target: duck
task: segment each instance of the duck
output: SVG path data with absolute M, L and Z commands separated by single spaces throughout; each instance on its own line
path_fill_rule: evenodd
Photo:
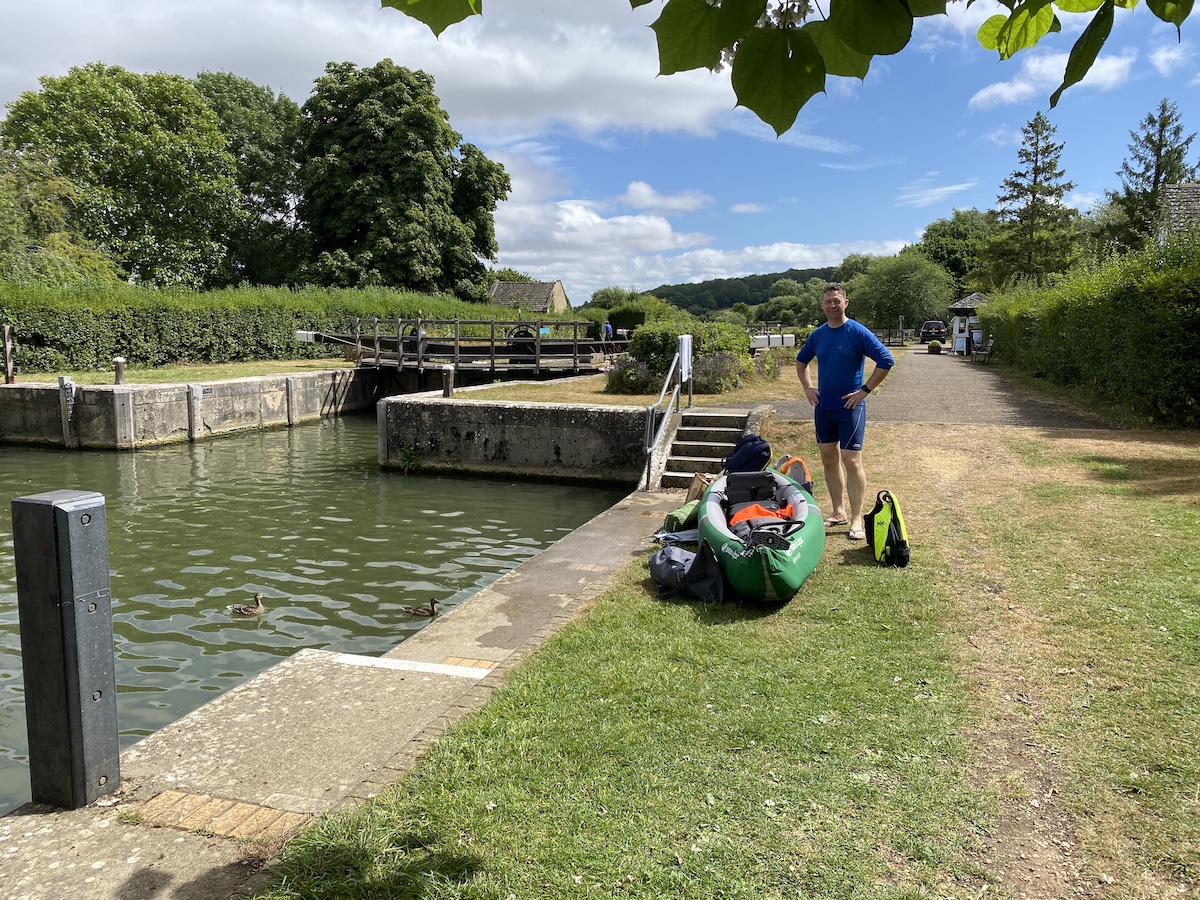
M 435 617 L 438 613 L 437 609 L 438 603 L 436 600 L 431 598 L 429 602 L 428 606 L 402 606 L 401 609 L 405 612 L 411 615 L 421 617 Z
M 266 609 L 263 603 L 263 594 L 259 592 L 254 595 L 255 605 L 243 604 L 231 604 L 225 608 L 234 615 L 249 616 L 259 616 L 264 614 Z

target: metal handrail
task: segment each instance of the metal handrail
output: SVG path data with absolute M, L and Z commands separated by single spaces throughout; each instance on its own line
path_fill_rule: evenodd
M 682 387 L 682 378 L 680 353 L 677 351 L 669 368 L 656 402 L 645 407 L 644 441 L 645 468 L 644 479 L 644 489 L 649 491 L 651 484 L 651 473 L 653 456 L 666 431 L 672 404 L 676 413 L 681 412 L 680 403 Z M 655 415 L 666 396 L 667 388 L 674 384 L 666 409 L 656 431 L 654 426 Z M 688 408 L 692 408 L 692 381 L 688 378 Z

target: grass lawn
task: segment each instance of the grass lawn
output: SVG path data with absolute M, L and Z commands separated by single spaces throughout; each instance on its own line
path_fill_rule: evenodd
M 489 704 L 448 732 L 413 772 L 370 804 L 327 817 L 291 842 L 264 898 L 752 897 L 861 898 L 1101 897 L 1107 900 L 1194 896 L 1200 880 L 1200 582 L 1200 434 L 874 424 L 867 458 L 872 491 L 887 486 L 903 501 L 915 552 L 907 570 L 879 569 L 838 531 L 831 534 L 823 562 L 795 599 L 780 608 L 657 600 L 644 563 L 632 565 L 590 609 L 517 669 Z M 776 450 L 817 459 L 809 423 L 767 421 L 763 431 Z

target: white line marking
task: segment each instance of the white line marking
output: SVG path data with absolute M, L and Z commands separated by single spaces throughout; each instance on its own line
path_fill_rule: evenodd
M 460 666 L 401 659 L 368 657 L 350 654 L 340 654 L 335 658 L 335 662 L 347 665 L 381 668 L 404 671 L 423 672 L 478 680 L 488 675 L 492 670 L 488 668 Z

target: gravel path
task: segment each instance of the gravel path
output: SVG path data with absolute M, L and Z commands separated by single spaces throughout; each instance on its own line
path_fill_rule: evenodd
M 886 380 L 868 399 L 868 422 L 928 424 L 966 424 L 1016 426 L 1063 429 L 1113 429 L 1117 427 L 1101 418 L 1030 392 L 992 366 L 951 354 L 930 355 L 921 344 L 902 349 L 892 348 L 898 362 Z M 771 401 L 776 417 L 785 420 L 811 420 L 812 411 L 792 379 L 797 399 L 793 401 Z

